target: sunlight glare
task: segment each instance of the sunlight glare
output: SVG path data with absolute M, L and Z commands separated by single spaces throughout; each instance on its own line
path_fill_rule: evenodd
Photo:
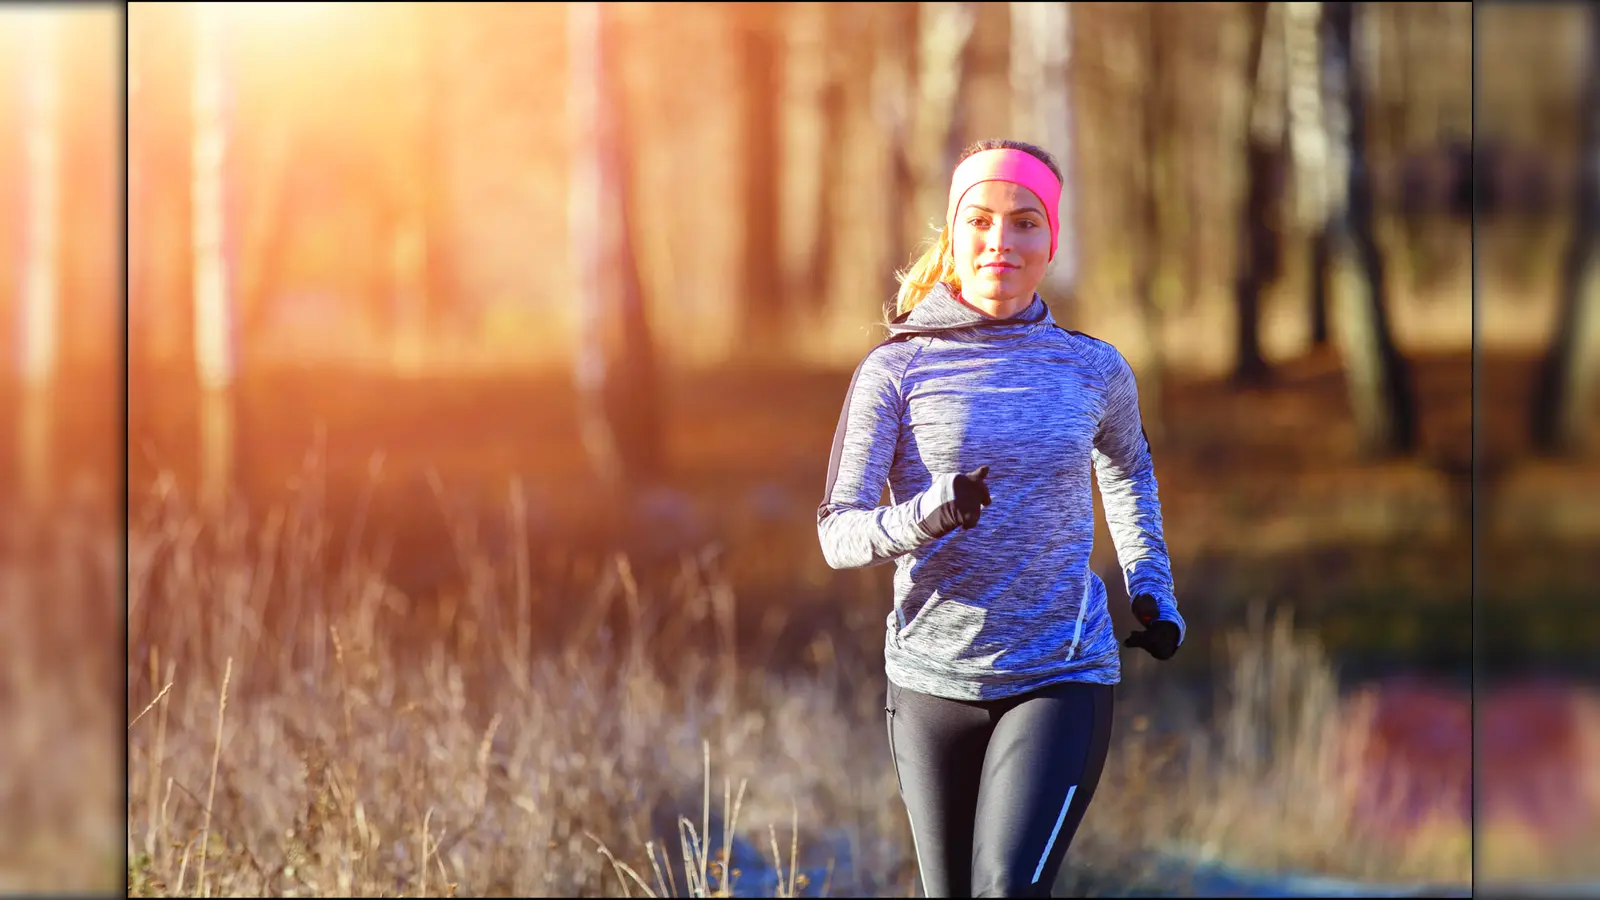
M 216 13 L 224 15 L 238 25 L 262 28 L 299 26 L 326 18 L 342 4 L 325 0 L 285 0 L 285 2 L 244 2 L 195 4 L 197 10 L 202 7 L 213 7 Z

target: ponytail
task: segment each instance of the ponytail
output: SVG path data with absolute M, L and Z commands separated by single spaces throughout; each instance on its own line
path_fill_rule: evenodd
M 900 285 L 896 295 L 895 317 L 902 316 L 917 306 L 935 286 L 942 282 L 947 283 L 959 291 L 960 281 L 955 269 L 948 227 L 941 227 L 936 240 L 925 248 L 906 269 L 896 275 Z

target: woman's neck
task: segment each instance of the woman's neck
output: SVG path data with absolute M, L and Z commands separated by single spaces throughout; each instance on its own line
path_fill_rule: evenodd
M 1023 297 L 1001 300 L 969 297 L 964 294 L 958 294 L 958 299 L 963 303 L 990 318 L 999 319 L 1009 319 L 1024 311 L 1032 302 L 1034 294 L 1031 292 Z

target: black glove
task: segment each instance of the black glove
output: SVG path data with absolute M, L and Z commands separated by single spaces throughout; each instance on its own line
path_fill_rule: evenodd
M 927 530 L 934 535 L 944 535 L 959 527 L 969 529 L 977 526 L 983 507 L 992 502 L 984 480 L 987 476 L 989 467 L 983 464 L 970 474 L 958 474 L 954 480 L 954 500 L 938 507 L 925 523 Z
M 1157 660 L 1169 660 L 1178 649 L 1180 636 L 1178 625 L 1170 621 L 1159 619 L 1159 607 L 1157 601 L 1148 594 L 1139 594 L 1133 599 L 1132 606 L 1136 619 L 1145 626 L 1144 630 L 1133 632 L 1124 642 L 1125 647 L 1144 649 Z
M 955 505 L 962 527 L 968 529 L 976 527 L 983 508 L 992 502 L 985 481 L 989 469 L 988 465 L 981 465 L 970 474 L 962 474 L 957 476 L 954 481 Z

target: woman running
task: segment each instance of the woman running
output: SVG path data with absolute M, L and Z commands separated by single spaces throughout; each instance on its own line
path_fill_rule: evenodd
M 837 427 L 817 526 L 828 565 L 841 569 L 895 562 L 894 603 L 885 638 L 889 743 L 926 897 L 1047 896 L 1100 777 L 1109 744 L 1114 686 L 1120 679 L 1120 660 L 1103 582 L 1089 567 L 1093 535 L 1092 465 L 1135 616 L 1144 627 L 1124 643 L 1168 660 L 1185 638 L 1163 535 L 1156 481 L 1131 369 L 1113 345 L 1057 325 L 1036 290 L 1057 250 L 1061 170 L 1045 150 L 1017 141 L 991 139 L 965 149 L 953 175 L 945 221 L 936 242 L 902 275 L 889 339 L 868 353 L 853 376 Z M 879 505 L 887 483 L 890 505 Z

